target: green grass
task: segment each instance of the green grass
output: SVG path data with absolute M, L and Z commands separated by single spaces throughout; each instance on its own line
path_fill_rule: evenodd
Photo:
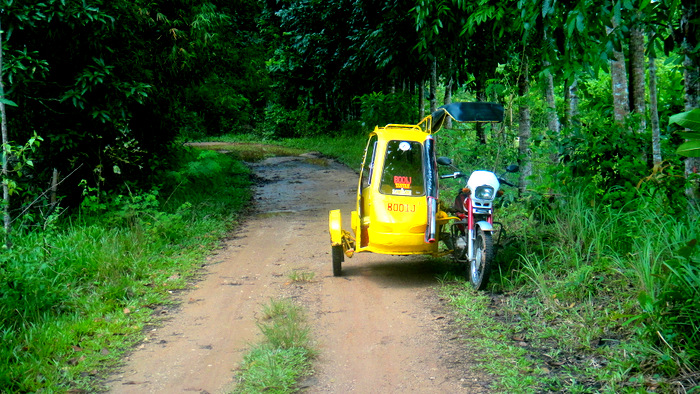
M 290 281 L 296 283 L 307 283 L 312 282 L 315 276 L 314 272 L 310 271 L 292 270 L 287 276 Z
M 157 306 L 172 302 L 172 293 L 188 286 L 189 279 L 198 271 L 206 256 L 229 230 L 250 198 L 248 169 L 225 155 L 190 151 L 182 153 L 182 167 L 163 176 L 163 185 L 150 191 L 120 195 L 92 194 L 78 213 L 53 224 L 47 231 L 15 234 L 13 248 L 0 256 L 0 392 L 64 392 L 70 390 L 96 391 L 101 389 L 100 377 L 119 362 L 126 351 L 143 338 L 144 327 L 156 321 L 152 312 Z
M 442 290 L 455 307 L 472 342 L 482 348 L 484 366 L 491 372 L 500 377 L 493 388 L 499 392 L 630 392 L 690 390 L 697 385 L 700 360 L 700 268 L 700 250 L 697 246 L 699 220 L 696 212 L 672 216 L 649 209 L 613 209 L 584 203 L 584 194 L 574 194 L 551 215 L 533 215 L 517 203 L 500 210 L 501 219 L 510 230 L 507 244 L 497 257 L 500 269 L 491 282 L 490 292 L 476 293 L 460 281 L 446 281 Z
M 263 316 L 258 326 L 264 336 L 264 341 L 252 347 L 251 351 L 245 356 L 237 377 L 238 383 L 233 393 L 258 393 L 262 392 L 279 393 L 288 393 L 296 391 L 296 386 L 299 379 L 312 373 L 312 362 L 316 355 L 310 336 L 310 328 L 301 307 L 294 304 L 289 300 L 272 300 L 263 308 Z

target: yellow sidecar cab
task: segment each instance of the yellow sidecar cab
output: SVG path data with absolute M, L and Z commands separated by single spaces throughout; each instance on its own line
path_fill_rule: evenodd
M 436 212 L 437 187 L 432 135 L 416 125 L 388 125 L 384 127 L 377 127 L 369 136 L 359 179 L 356 210 L 351 213 L 351 228 L 355 236 L 342 229 L 340 210 L 330 211 L 329 226 L 333 251 L 334 274 L 339 276 L 343 255 L 350 257 L 356 252 L 370 252 L 397 255 L 426 254 L 437 255 L 439 226 L 448 215 Z
M 426 254 L 436 256 L 448 253 L 439 251 L 438 246 L 441 227 L 453 218 L 438 209 L 438 180 L 434 134 L 439 130 L 447 117 L 462 122 L 492 121 L 503 114 L 502 106 L 491 103 L 453 103 L 442 107 L 416 125 L 390 124 L 384 127 L 376 127 L 369 135 L 360 174 L 355 211 L 351 212 L 351 227 L 353 234 L 342 229 L 340 209 L 329 212 L 329 230 L 331 238 L 333 274 L 339 277 L 345 256 L 351 257 L 358 252 L 369 252 L 398 255 Z
M 389 125 L 382 128 L 376 128 L 370 135 L 358 185 L 357 210 L 352 212 L 352 228 L 357 236 L 357 252 L 365 251 L 388 254 L 431 254 L 437 251 L 437 242 L 426 243 L 425 237 L 428 213 L 426 200 L 425 169 L 424 171 L 425 153 L 424 142 L 429 135 L 416 126 Z

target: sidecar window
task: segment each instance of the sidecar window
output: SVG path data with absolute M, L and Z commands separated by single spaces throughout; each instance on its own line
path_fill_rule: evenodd
M 361 174 L 362 174 L 362 183 L 361 181 L 362 188 L 368 187 L 371 183 L 372 176 L 374 168 L 374 164 L 375 156 L 377 141 L 377 136 L 375 135 L 370 138 L 367 146 L 366 151 L 365 157 Z
M 388 142 L 385 159 L 383 173 L 381 179 L 380 192 L 384 194 L 411 196 L 424 196 L 423 164 L 422 155 L 422 144 L 415 141 L 407 141 L 393 140 Z

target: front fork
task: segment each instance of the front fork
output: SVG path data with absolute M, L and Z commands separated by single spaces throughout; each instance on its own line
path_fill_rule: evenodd
M 467 216 L 468 228 L 467 232 L 468 246 L 467 261 L 470 263 L 475 260 L 475 255 L 476 229 L 477 225 L 483 232 L 493 232 L 493 216 L 489 214 L 486 218 L 486 220 L 482 220 L 475 222 L 471 198 L 467 198 L 465 203 L 467 211 Z

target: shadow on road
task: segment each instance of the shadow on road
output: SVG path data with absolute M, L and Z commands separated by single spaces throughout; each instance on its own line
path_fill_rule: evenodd
M 457 267 L 442 260 L 431 259 L 424 256 L 383 256 L 373 255 L 371 259 L 357 258 L 350 260 L 346 259 L 344 264 L 342 277 L 351 280 L 356 277 L 362 277 L 376 283 L 379 287 L 388 288 L 419 288 L 433 286 L 438 283 L 438 278 L 444 277 L 447 273 L 456 272 Z

